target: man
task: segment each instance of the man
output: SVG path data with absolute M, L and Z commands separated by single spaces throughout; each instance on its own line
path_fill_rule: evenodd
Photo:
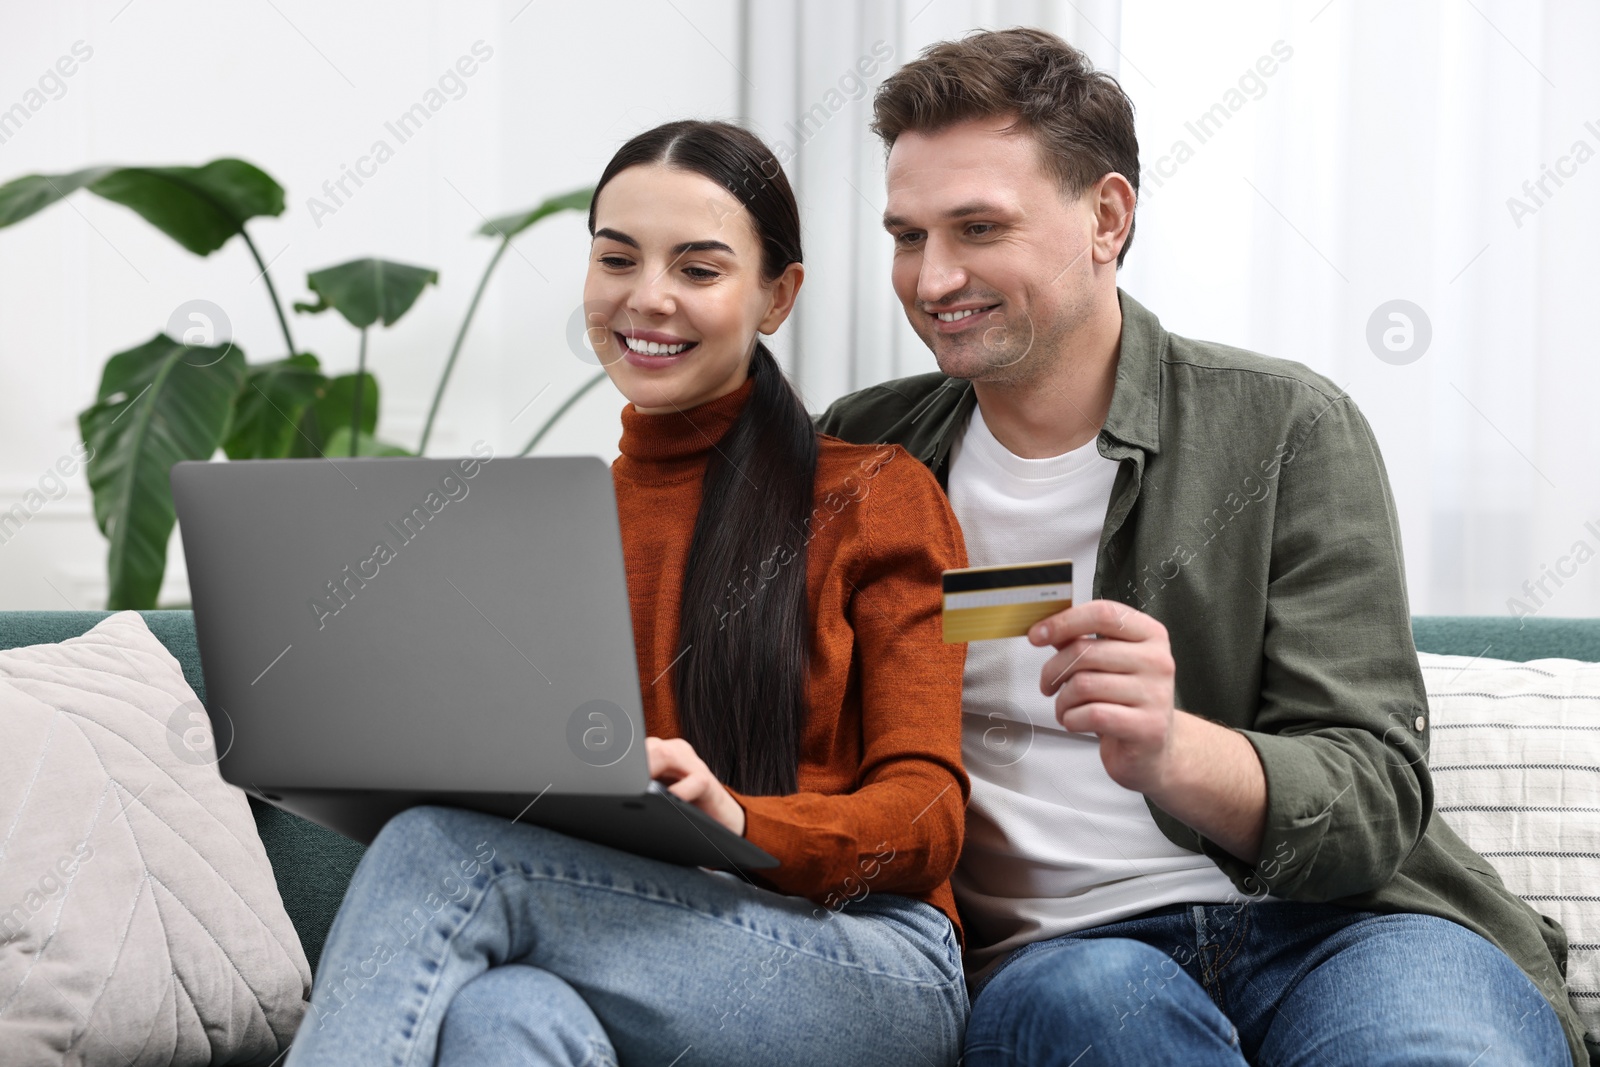
M 888 79 L 876 95 L 874 128 L 888 147 L 885 225 L 895 244 L 893 283 L 909 318 L 941 369 L 847 395 L 818 419 L 821 430 L 857 442 L 897 441 L 927 464 L 947 489 L 974 566 L 1072 558 L 1077 603 L 1019 637 L 970 644 L 964 681 L 965 757 L 973 785 L 966 849 L 955 885 L 967 932 L 973 1001 L 966 1064 L 1499 1064 L 1587 1063 L 1581 1027 L 1564 990 L 1566 938 L 1559 925 L 1529 909 L 1431 810 L 1426 699 L 1410 631 L 1398 525 L 1378 446 L 1352 400 L 1303 365 L 1172 335 L 1115 284 L 1132 236 L 1139 170 L 1132 107 L 1115 82 L 1054 35 L 1021 28 L 939 44 Z

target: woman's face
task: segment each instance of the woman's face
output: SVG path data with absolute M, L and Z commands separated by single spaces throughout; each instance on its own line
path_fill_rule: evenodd
M 791 264 L 771 283 L 761 277 L 761 244 L 747 209 L 721 185 L 697 173 L 660 165 L 639 165 L 619 172 L 599 193 L 595 207 L 595 231 L 584 291 L 589 340 L 614 384 L 642 413 L 655 414 L 687 409 L 734 391 L 745 381 L 757 333 L 772 334 L 789 314 L 804 273 L 800 264 Z

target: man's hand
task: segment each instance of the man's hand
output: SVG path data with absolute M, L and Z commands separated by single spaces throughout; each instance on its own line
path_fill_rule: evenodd
M 1175 708 L 1175 667 L 1167 631 L 1158 620 L 1114 601 L 1096 600 L 1068 608 L 1036 624 L 1027 635 L 1034 645 L 1052 645 L 1058 650 L 1041 669 L 1041 692 L 1055 696 L 1055 716 L 1066 731 L 1099 735 L 1101 761 L 1113 782 L 1144 794 L 1160 807 L 1246 862 L 1256 863 L 1265 826 L 1266 782 L 1258 755 L 1243 734 Z
M 1027 635 L 1034 645 L 1053 645 L 1059 650 L 1043 666 L 1040 686 L 1044 696 L 1054 695 L 1056 719 L 1067 731 L 1100 735 L 1102 761 L 1110 777 L 1125 788 L 1148 794 L 1160 788 L 1170 772 L 1175 719 L 1174 696 L 1175 667 L 1166 630 L 1157 620 L 1114 601 L 1100 600 L 1071 607 L 1036 624 Z
M 646 744 L 649 777 L 667 786 L 670 792 L 692 804 L 739 836 L 744 836 L 746 824 L 745 810 L 718 780 L 686 740 L 647 737 Z

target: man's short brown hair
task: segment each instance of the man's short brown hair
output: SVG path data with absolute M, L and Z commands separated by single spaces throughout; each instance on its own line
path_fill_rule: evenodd
M 969 120 L 1016 115 L 1015 131 L 1031 133 L 1039 145 L 1043 164 L 1069 196 L 1078 196 L 1112 170 L 1124 176 L 1137 194 L 1140 182 L 1133 105 L 1113 76 L 1096 71 L 1086 55 L 1052 33 L 1032 27 L 977 32 L 960 40 L 937 43 L 887 79 L 875 93 L 873 130 L 889 148 L 903 132 L 933 133 Z M 1133 240 L 1132 222 L 1118 258 L 1119 267 Z

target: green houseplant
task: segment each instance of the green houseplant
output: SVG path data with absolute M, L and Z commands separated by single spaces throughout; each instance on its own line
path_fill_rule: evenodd
M 95 402 L 78 415 L 80 432 L 90 451 L 87 469 L 97 523 L 107 540 L 108 609 L 154 608 L 165 568 L 167 547 L 175 521 L 167 473 L 177 461 L 210 459 L 220 448 L 230 460 L 411 453 L 375 437 L 380 402 L 377 380 L 366 368 L 367 329 L 377 321 L 391 327 L 439 277 L 432 269 L 366 258 L 312 272 L 306 282 L 317 301 L 294 306 L 307 314 L 333 309 L 360 331 L 357 373 L 329 377 L 315 354 L 298 349 L 273 278 L 246 226 L 251 219 L 281 215 L 285 192 L 273 178 L 247 161 L 224 158 L 199 166 L 138 167 L 98 166 L 66 174 L 31 174 L 0 185 L 0 230 L 14 224 L 81 189 L 130 208 L 191 253 L 207 257 L 238 236 L 258 266 L 281 333 L 283 357 L 252 365 L 237 344 L 197 344 L 162 333 L 106 360 Z M 425 451 L 446 388 L 490 277 L 514 238 L 542 219 L 565 210 L 587 210 L 593 190 L 580 189 L 485 223 L 477 233 L 501 239 L 483 272 L 442 369 L 416 453 Z M 545 421 L 521 453 L 526 455 L 575 401 L 605 376 L 595 374 Z

